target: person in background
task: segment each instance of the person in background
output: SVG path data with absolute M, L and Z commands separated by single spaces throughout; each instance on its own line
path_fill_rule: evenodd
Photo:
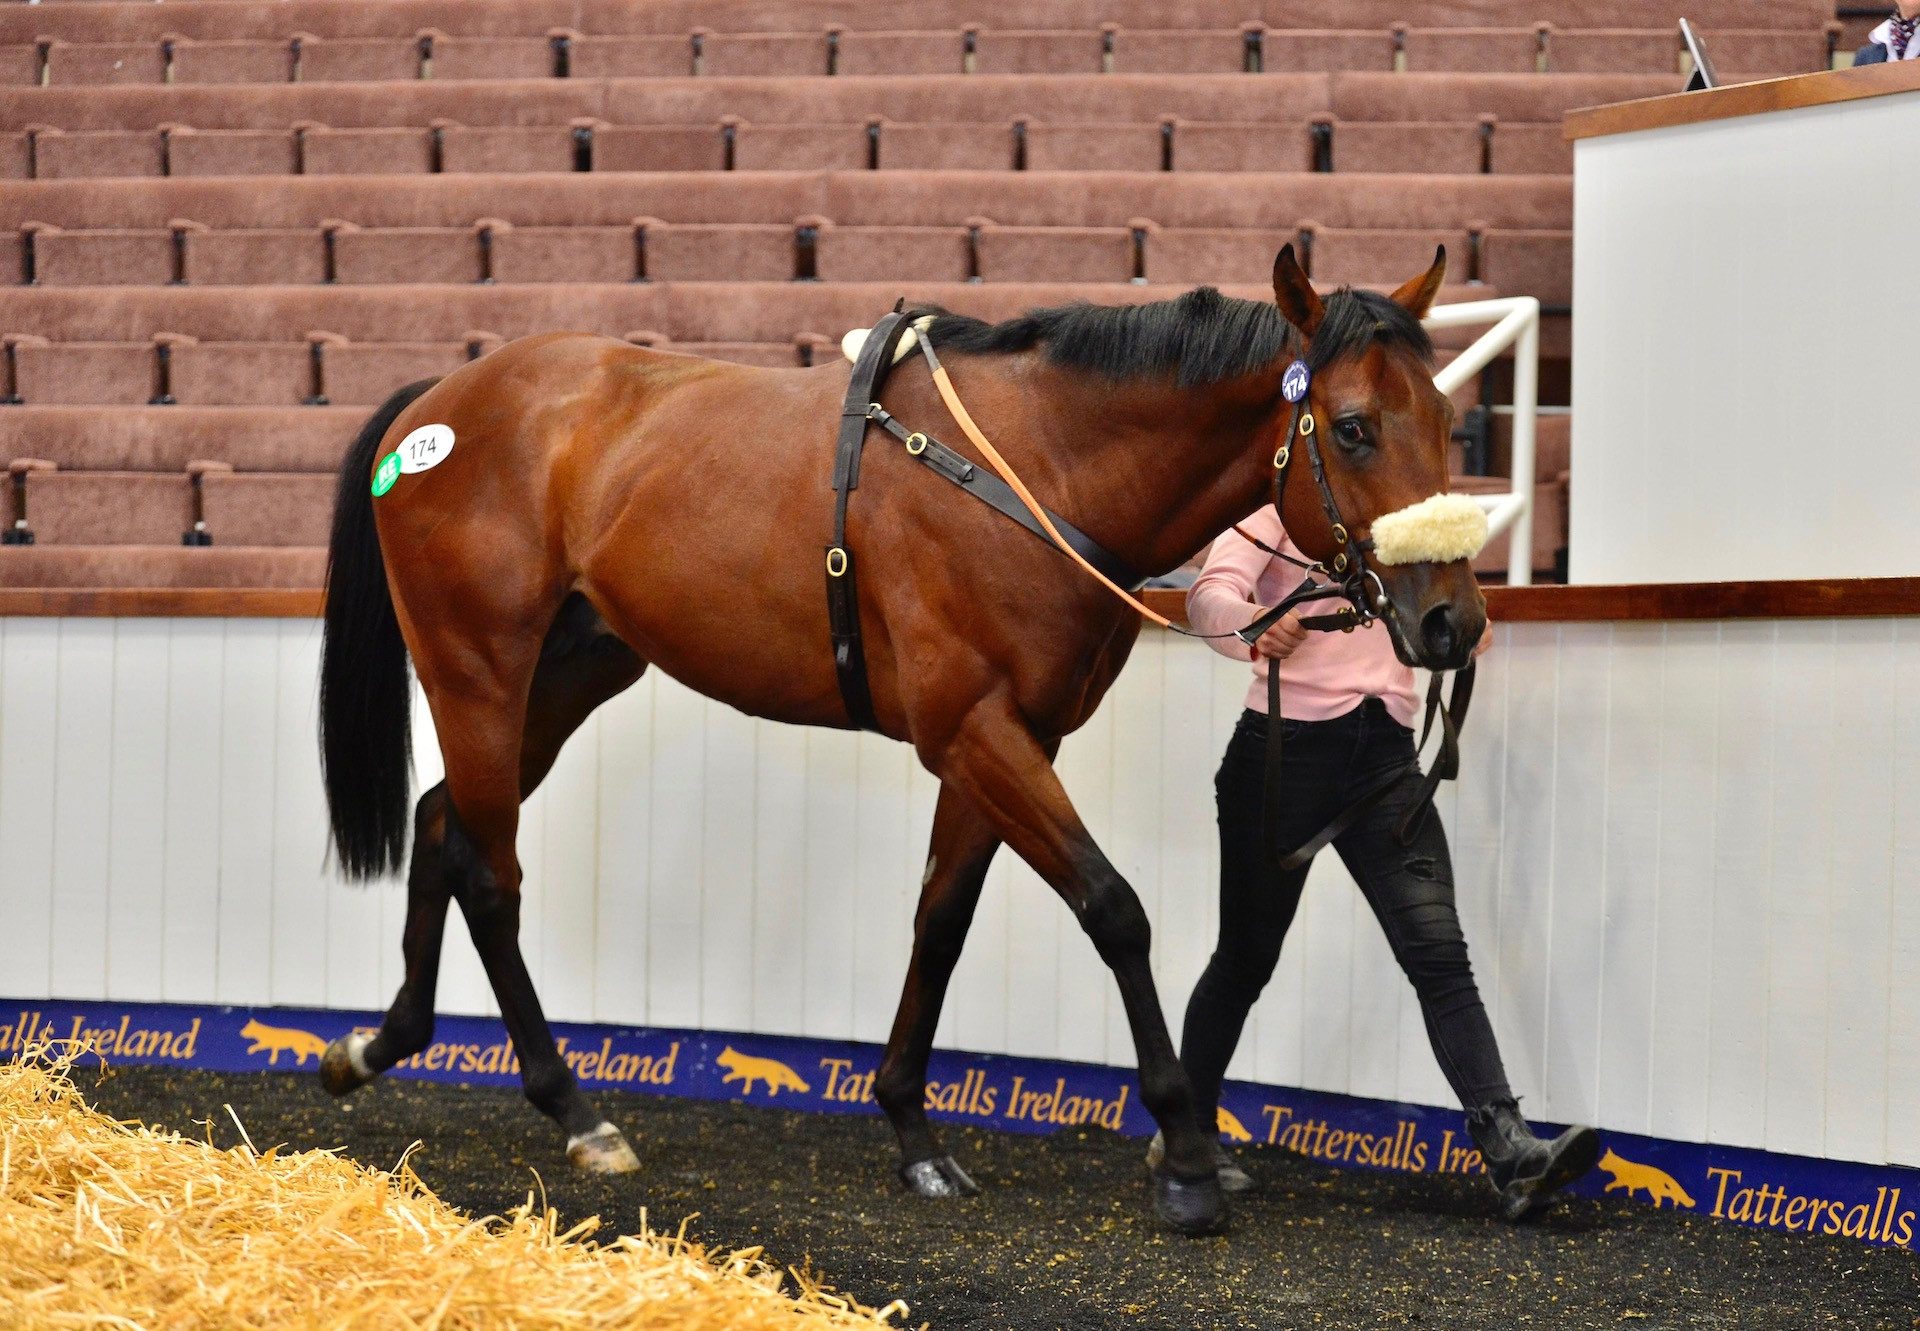
M 1232 636 L 1208 640 L 1216 651 L 1253 664 L 1252 687 L 1216 778 L 1220 857 L 1219 939 L 1186 1010 L 1181 1055 L 1203 1124 L 1215 1122 L 1221 1083 L 1249 1011 L 1273 972 L 1307 878 L 1308 866 L 1281 871 L 1270 864 L 1263 826 L 1264 767 L 1270 726 L 1283 727 L 1279 844 L 1291 850 L 1322 830 L 1363 791 L 1398 766 L 1409 774 L 1332 842 L 1383 927 L 1397 961 L 1416 989 L 1436 1059 L 1464 1109 L 1504 1215 L 1514 1221 L 1534 1211 L 1595 1164 L 1599 1139 L 1590 1127 L 1573 1127 L 1551 1141 L 1536 1137 L 1520 1114 L 1473 974 L 1456 910 L 1448 842 L 1436 812 L 1428 808 L 1409 843 L 1399 840 L 1402 820 L 1422 794 L 1410 725 L 1417 708 L 1412 670 L 1398 661 L 1385 628 L 1377 623 L 1351 632 L 1308 632 L 1291 613 L 1266 632 L 1252 650 Z M 1294 588 L 1299 571 L 1231 530 L 1217 539 L 1187 599 L 1189 622 L 1200 633 L 1237 631 Z M 1244 523 L 1249 536 L 1302 561 L 1271 505 Z M 1251 1178 L 1219 1147 L 1221 1186 L 1236 1193 L 1253 1187 Z M 1282 718 L 1267 716 L 1266 671 L 1280 669 Z M 1493 640 L 1490 626 L 1475 650 L 1483 653 Z
M 1920 41 L 1916 41 L 1916 28 L 1920 26 L 1920 0 L 1898 0 L 1893 14 L 1869 33 L 1868 43 L 1855 54 L 1854 61 L 1855 66 L 1893 61 L 1920 59 Z

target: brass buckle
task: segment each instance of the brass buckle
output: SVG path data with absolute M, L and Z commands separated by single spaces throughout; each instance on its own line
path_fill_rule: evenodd
M 905 442 L 906 451 L 911 455 L 918 456 L 925 452 L 928 444 L 928 437 L 923 433 L 915 431 L 909 434 Z
M 1313 415 L 1310 411 L 1303 414 L 1300 422 L 1299 431 L 1303 437 L 1312 436 L 1316 429 L 1315 420 Z
M 1288 467 L 1290 460 L 1290 445 L 1282 444 L 1274 455 L 1273 464 L 1275 470 L 1283 470 Z
M 1349 541 L 1349 533 L 1342 523 L 1337 521 L 1332 524 L 1332 533 L 1335 540 L 1343 545 Z
M 844 576 L 848 567 L 848 557 L 847 552 L 842 546 L 832 546 L 826 551 L 826 564 L 827 572 L 830 577 L 838 578 Z

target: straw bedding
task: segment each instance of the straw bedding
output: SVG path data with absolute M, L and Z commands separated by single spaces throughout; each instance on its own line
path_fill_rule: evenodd
M 728 1254 L 709 1251 L 683 1237 L 648 1234 L 589 1244 L 597 1219 L 567 1225 L 533 1196 L 505 1216 L 472 1220 L 428 1192 L 403 1158 L 392 1172 L 375 1171 L 328 1151 L 229 1150 L 107 1117 L 89 1108 L 67 1078 L 65 1061 L 27 1061 L 0 1065 L 0 1327 L 239 1328 L 745 1328 L 793 1331 L 894 1326 L 903 1304 L 874 1312 L 795 1275 L 796 1295 L 754 1249 Z

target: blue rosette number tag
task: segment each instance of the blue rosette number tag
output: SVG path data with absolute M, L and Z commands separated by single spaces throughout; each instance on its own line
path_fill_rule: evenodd
M 1298 403 L 1306 397 L 1310 383 L 1310 371 L 1304 360 L 1295 360 L 1284 371 L 1281 382 L 1282 396 L 1290 403 Z

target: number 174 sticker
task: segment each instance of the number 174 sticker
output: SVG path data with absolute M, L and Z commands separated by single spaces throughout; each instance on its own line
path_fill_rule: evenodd
M 415 474 L 429 470 L 449 456 L 454 446 L 455 436 L 451 426 L 436 423 L 423 426 L 409 433 L 394 451 L 386 456 L 376 469 L 372 484 L 372 494 L 377 497 L 385 494 L 402 474 Z

